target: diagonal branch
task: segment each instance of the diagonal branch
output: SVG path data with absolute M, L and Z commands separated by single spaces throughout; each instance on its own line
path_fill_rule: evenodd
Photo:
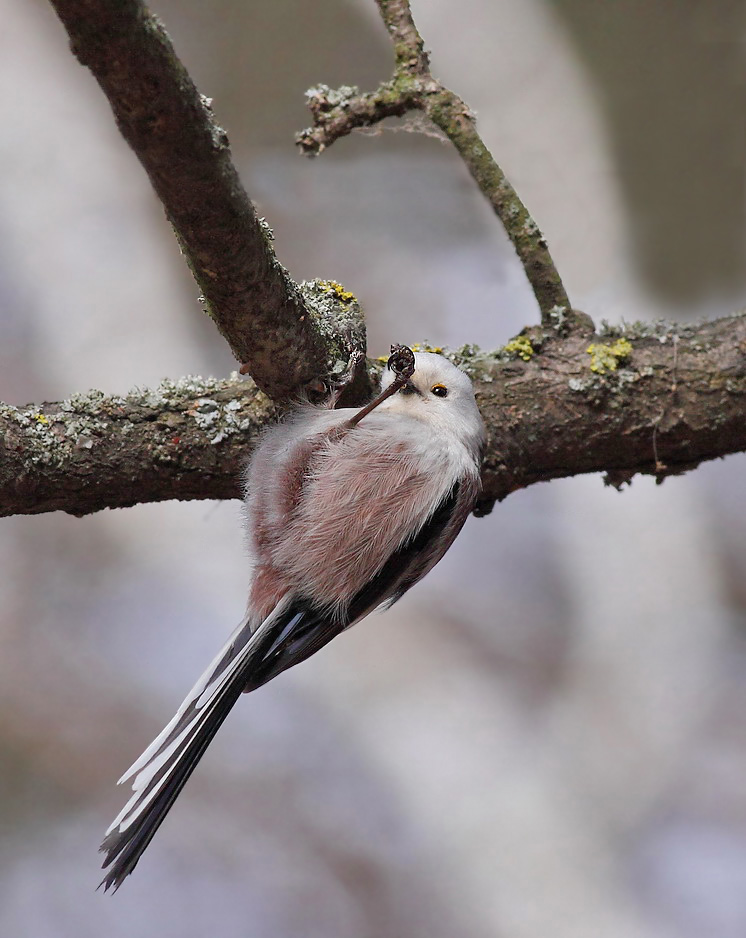
M 467 346 L 456 359 L 472 372 L 489 437 L 483 472 L 485 505 L 536 482 L 588 472 L 605 472 L 607 483 L 619 486 L 640 471 L 662 478 L 690 469 L 703 461 L 746 450 L 746 315 L 742 314 L 693 327 L 636 325 L 605 336 L 532 328 L 495 353 L 484 353 Z M 260 429 L 275 418 L 275 407 L 251 383 L 232 380 L 186 379 L 116 399 L 94 392 L 65 402 L 16 408 L 0 404 L 0 515 L 62 510 L 79 516 L 103 508 L 170 499 L 239 497 L 241 470 Z
M 370 126 L 392 116 L 400 117 L 412 110 L 421 110 L 445 135 L 457 149 L 471 175 L 501 221 L 521 261 L 540 308 L 543 324 L 550 325 L 553 311 L 565 312 L 570 308 L 569 300 L 542 233 L 477 132 L 475 117 L 461 98 L 433 78 L 424 44 L 414 22 L 408 0 L 376 0 L 393 42 L 396 62 L 393 78 L 381 84 L 375 92 L 362 95 L 356 87 L 345 86 L 335 91 L 322 84 L 307 92 L 308 104 L 314 119 L 314 125 L 298 134 L 295 140 L 303 153 L 317 155 L 339 138 L 359 128 Z
M 145 169 L 167 215 L 204 298 L 205 306 L 239 362 L 246 363 L 257 384 L 276 399 L 286 398 L 303 385 L 328 373 L 330 360 L 349 357 L 350 345 L 360 347 L 359 324 L 357 341 L 336 334 L 336 322 L 326 323 L 322 314 L 301 293 L 275 257 L 269 228 L 257 215 L 232 162 L 226 133 L 215 121 L 208 99 L 199 93 L 178 57 L 160 21 L 138 0 L 50 0 L 70 36 L 73 53 L 92 72 L 107 97 L 120 130 Z

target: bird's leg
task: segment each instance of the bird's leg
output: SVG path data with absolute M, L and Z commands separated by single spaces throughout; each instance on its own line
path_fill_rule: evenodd
M 409 347 L 401 345 L 391 345 L 391 355 L 388 360 L 387 367 L 394 372 L 396 376 L 390 385 L 373 400 L 366 405 L 345 423 L 345 427 L 354 427 L 359 421 L 400 389 L 411 377 L 415 369 L 415 361 L 414 354 Z

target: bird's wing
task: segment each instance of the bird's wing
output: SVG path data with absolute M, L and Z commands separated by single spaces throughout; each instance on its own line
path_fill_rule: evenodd
M 388 609 L 439 562 L 455 540 L 473 509 L 481 488 L 479 478 L 468 474 L 455 484 L 449 495 L 443 499 L 434 513 L 416 536 L 402 546 L 397 553 L 399 557 L 393 564 L 390 560 L 384 569 L 390 568 L 391 582 L 387 585 L 383 602 Z
M 425 524 L 391 554 L 378 572 L 360 588 L 346 607 L 334 615 L 326 614 L 308 601 L 299 600 L 293 603 L 292 609 L 304 610 L 305 614 L 301 619 L 288 624 L 252 674 L 245 690 L 250 691 L 272 679 L 282 672 L 306 659 L 337 635 L 380 605 L 390 606 L 399 599 L 440 560 L 459 532 L 471 510 L 479 490 L 478 484 L 466 479 L 455 485 L 441 501 Z
M 408 566 L 414 552 L 404 548 L 417 538 L 418 549 L 429 548 L 438 560 L 444 551 L 433 532 L 440 534 L 453 523 L 452 514 L 459 519 L 447 548 L 471 509 L 478 475 L 475 463 L 443 441 L 416 436 L 422 432 L 418 421 L 375 420 L 374 412 L 343 438 L 327 440 L 311 453 L 291 511 L 285 517 L 281 538 L 265 540 L 267 561 L 294 589 L 321 607 L 328 607 L 342 614 L 366 585 L 375 580 L 391 557 L 403 549 Z M 430 529 L 429 536 L 418 539 L 420 530 Z M 442 520 L 439 526 L 429 527 L 435 516 Z M 423 572 L 430 568 L 423 559 Z M 394 579 L 390 576 L 385 579 L 391 585 Z

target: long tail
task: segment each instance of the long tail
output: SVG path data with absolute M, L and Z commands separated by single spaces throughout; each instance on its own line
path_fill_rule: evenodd
M 190 692 L 172 720 L 120 780 L 119 785 L 134 776 L 133 795 L 109 828 L 100 849 L 106 855 L 102 868 L 110 867 L 101 884 L 106 892 L 111 886 L 116 891 L 135 866 L 210 742 L 244 689 L 251 683 L 259 665 L 275 654 L 278 638 L 287 635 L 306 614 L 283 601 L 252 634 L 247 622 L 242 623 Z

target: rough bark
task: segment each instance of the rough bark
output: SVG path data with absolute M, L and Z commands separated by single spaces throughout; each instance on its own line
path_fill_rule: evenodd
M 530 328 L 498 352 L 486 353 L 467 346 L 453 357 L 472 374 L 490 436 L 483 471 L 484 490 L 483 511 L 495 500 L 536 482 L 588 472 L 605 472 L 609 483 L 619 486 L 641 471 L 662 478 L 691 469 L 702 461 L 746 450 L 746 316 L 738 315 L 693 327 L 637 325 L 599 336 L 579 328 L 564 336 L 562 322 L 554 329 Z M 15 408 L 0 404 L 0 515 L 60 510 L 79 516 L 103 508 L 170 499 L 239 497 L 241 492 L 241 469 L 261 428 L 276 418 L 277 410 L 250 381 L 187 379 L 116 399 L 94 392 L 66 402 Z
M 96 391 L 74 396 L 65 402 L 18 408 L 0 405 L 0 515 L 61 510 L 79 516 L 104 508 L 128 507 L 138 503 L 171 499 L 230 498 L 239 495 L 242 462 L 258 432 L 275 415 L 275 406 L 252 382 L 235 377 L 222 381 L 190 378 L 164 383 L 154 390 L 136 390 L 124 397 L 110 397 Z

